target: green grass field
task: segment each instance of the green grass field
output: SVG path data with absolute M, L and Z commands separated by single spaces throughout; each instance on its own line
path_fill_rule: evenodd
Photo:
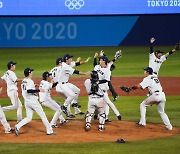
M 25 49 L 27 48 L 18 49 L 20 48 L 12 49 L 0 49 L 0 75 L 2 76 L 7 69 L 6 65 L 8 61 L 12 60 L 17 62 L 16 73 L 18 77 L 23 77 L 23 70 L 27 67 L 35 68 L 34 76 L 39 77 L 45 70 L 49 70 L 54 67 L 56 58 L 61 57 L 67 53 L 74 55 L 74 59 L 80 56 L 84 61 L 88 56 L 92 57 L 89 63 L 78 67 L 78 70 L 85 71 L 94 69 L 93 68 L 92 64 L 94 53 L 103 49 L 110 59 L 112 59 L 114 54 L 117 50 L 122 49 L 124 57 L 116 62 L 116 68 L 113 72 L 113 76 L 143 76 L 142 68 L 146 67 L 148 64 L 148 59 L 149 47 L 86 47 L 82 48 L 33 48 Z M 151 153 L 156 154 L 163 153 L 171 153 L 175 154 L 179 153 L 180 149 L 179 142 L 180 144 L 180 135 L 175 135 L 175 136 L 158 139 L 151 139 L 140 141 L 127 141 L 127 144 L 118 144 L 114 142 L 97 143 L 93 143 L 55 144 L 32 144 L 2 143 L 0 138 L 0 153 L 4 154 L 13 153 L 61 153 L 92 153 L 96 154 L 105 153 Z M 146 96 L 121 96 L 115 104 L 119 110 L 123 117 L 123 120 L 134 121 L 139 121 L 139 105 Z M 167 96 L 167 101 L 165 110 L 168 115 L 173 126 L 180 127 L 180 96 Z M 160 71 L 159 76 L 180 76 L 180 53 L 176 52 L 171 56 L 168 59 L 162 66 Z M 154 106 L 148 108 L 147 113 L 147 122 L 154 123 L 162 123 L 162 121 L 158 114 L 156 107 Z M 8 120 L 16 120 L 16 111 L 10 111 L 5 113 Z M 82 111 L 86 112 L 87 104 L 87 97 L 80 97 L 79 99 L 82 105 Z M 9 98 L 1 98 L 0 102 L 2 106 L 10 105 Z M 48 118 L 52 117 L 53 113 L 50 109 L 44 108 Z M 169 47 L 154 47 L 157 49 L 162 49 L 166 52 L 172 49 Z M 115 120 L 117 119 L 110 110 L 110 119 Z M 35 113 L 33 119 L 40 119 Z M 62 98 L 57 97 L 56 100 L 62 101 Z M 82 119 L 81 115 L 76 118 Z M 25 111 L 23 111 L 23 115 L 25 116 Z

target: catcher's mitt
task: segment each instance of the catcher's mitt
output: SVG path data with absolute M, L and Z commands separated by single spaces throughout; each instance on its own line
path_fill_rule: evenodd
M 176 43 L 175 48 L 175 50 L 180 50 L 180 43 Z
M 119 88 L 125 92 L 129 93 L 132 89 L 132 88 L 126 86 L 122 86 Z
M 92 83 L 91 88 L 91 90 L 92 94 L 96 94 L 94 93 L 98 92 L 99 86 L 96 82 L 94 83 Z

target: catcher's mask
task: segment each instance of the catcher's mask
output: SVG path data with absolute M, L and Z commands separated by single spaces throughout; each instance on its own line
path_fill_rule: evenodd
M 92 80 L 96 80 L 97 81 L 99 79 L 97 71 L 92 71 L 91 74 L 91 78 Z

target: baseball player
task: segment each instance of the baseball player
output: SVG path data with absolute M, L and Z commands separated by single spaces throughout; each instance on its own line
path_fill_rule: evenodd
M 68 54 L 66 54 L 65 56 L 64 54 L 62 66 L 59 73 L 58 80 L 58 85 L 61 89 L 63 94 L 67 97 L 65 101 L 63 106 L 62 107 L 63 112 L 68 116 L 70 114 L 67 109 L 68 105 L 73 101 L 72 107 L 79 107 L 79 105 L 77 101 L 80 91 L 80 89 L 71 83 L 67 82 L 69 81 L 69 76 L 73 74 L 87 75 L 90 73 L 88 72 L 81 72 L 77 70 L 76 70 L 70 66 L 72 61 L 72 56 Z
M 149 94 L 147 98 L 140 104 L 140 112 L 141 116 L 140 120 L 137 124 L 141 126 L 145 126 L 146 124 L 146 109 L 148 106 L 152 106 L 154 103 L 157 107 L 157 109 L 165 125 L 167 130 L 172 130 L 173 127 L 172 126 L 167 115 L 166 114 L 164 110 L 165 106 L 166 99 L 165 94 L 163 91 L 162 87 L 157 76 L 158 75 L 153 74 L 153 69 L 150 67 L 148 67 L 143 70 L 145 70 L 144 73 L 145 77 L 142 82 L 130 88 L 129 87 L 125 87 L 126 90 L 124 91 L 128 92 L 132 90 L 141 89 L 143 89 L 148 88 L 149 92 Z
M 178 42 L 177 44 L 174 49 L 173 49 L 169 52 L 163 55 L 164 52 L 160 50 L 156 50 L 154 53 L 153 48 L 153 43 L 155 42 L 155 38 L 151 38 L 150 41 L 150 47 L 149 62 L 149 67 L 151 67 L 152 68 L 154 72 L 153 73 L 157 75 L 158 75 L 159 70 L 163 62 L 166 61 L 168 56 L 173 54 L 176 50 L 179 50 L 179 46 Z
M 62 113 L 61 106 L 57 103 L 59 102 L 54 101 L 51 97 L 51 94 L 50 93 L 52 88 L 56 86 L 58 84 L 57 82 L 53 82 L 53 81 L 51 77 L 52 74 L 48 72 L 44 72 L 42 75 L 43 80 L 40 83 L 40 89 L 44 89 L 44 92 L 39 92 L 40 101 L 42 104 L 43 105 L 55 111 L 55 113 L 52 120 L 51 119 L 50 125 L 54 128 L 59 128 L 59 127 L 56 123 L 57 120 L 59 119 L 62 124 L 67 122 L 62 115 Z
M 112 83 L 110 82 L 112 81 L 108 82 L 109 89 L 112 94 L 112 95 L 114 99 L 115 102 L 117 100 L 119 96 L 118 95 L 113 87 Z M 98 64 L 97 61 L 98 53 L 95 53 L 94 58 L 94 62 L 93 63 L 94 67 Z M 111 73 L 115 68 L 115 65 L 114 64 L 110 64 L 110 69 Z M 106 56 L 103 51 L 104 50 L 101 50 L 99 55 L 102 56 Z M 115 57 L 114 60 L 115 63 L 115 60 L 122 56 L 122 55 L 120 52 L 121 56 L 120 54 L 119 57 Z
M 18 63 L 11 61 L 7 63 L 8 71 L 4 73 L 4 75 L 0 78 L 5 81 L 7 85 L 7 94 L 11 101 L 12 105 L 4 107 L 2 107 L 3 111 L 6 111 L 13 110 L 17 109 L 17 123 L 21 121 L 22 119 L 22 106 L 21 102 L 18 97 L 18 94 L 17 89 L 18 91 L 17 85 L 18 79 L 15 73 L 16 65 Z
M 46 128 L 47 134 L 48 135 L 54 135 L 56 134 L 53 130 L 47 119 L 47 118 L 44 112 L 42 107 L 38 101 L 38 96 L 35 94 L 38 92 L 45 92 L 45 90 L 43 89 L 35 89 L 35 85 L 33 80 L 31 79 L 32 77 L 32 72 L 35 70 L 28 68 L 27 67 L 24 71 L 25 78 L 23 80 L 21 86 L 22 91 L 22 95 L 25 101 L 24 103 L 25 103 L 26 112 L 26 116 L 22 121 L 15 125 L 15 134 L 18 135 L 19 135 L 19 132 L 20 128 L 28 123 L 32 120 L 33 113 L 34 111 L 39 115 L 42 120 L 42 121 Z
M 91 79 L 87 79 L 84 84 L 86 88 L 86 90 L 88 94 L 88 108 L 87 113 L 85 117 L 86 124 L 85 125 L 85 131 L 89 131 L 91 127 L 91 123 L 92 115 L 94 114 L 95 110 L 97 110 L 99 115 L 99 128 L 98 126 L 99 131 L 101 131 L 105 130 L 105 125 L 104 127 L 106 117 L 105 110 L 106 107 L 103 98 L 105 91 L 107 91 L 108 87 L 107 84 L 98 84 L 99 82 L 98 73 L 96 71 L 92 71 L 91 74 Z
M 1 104 L 0 107 L 0 121 L 2 124 L 5 130 L 5 133 L 8 134 L 12 133 L 14 130 L 12 129 L 11 128 L 9 124 L 6 119 L 5 115 L 1 107 Z M 0 89 L 0 94 L 2 91 L 2 86 Z
M 105 56 L 101 56 L 99 59 L 99 65 L 97 65 L 94 67 L 94 71 L 97 71 L 98 72 L 99 80 L 105 84 L 105 86 L 108 86 L 108 82 L 110 81 L 111 72 L 110 69 L 110 65 L 114 62 L 108 63 L 109 61 L 107 57 Z M 103 98 L 106 104 L 107 104 L 106 107 L 105 114 L 106 112 L 106 122 L 110 122 L 110 120 L 108 118 L 109 111 L 109 107 L 111 108 L 119 120 L 121 120 L 121 116 L 119 112 L 115 106 L 110 100 L 108 96 L 108 92 L 107 91 L 104 93 L 104 97 Z
M 58 75 L 60 71 L 63 60 L 62 58 L 58 58 L 56 61 L 56 65 L 50 72 L 52 75 L 52 79 L 53 77 L 54 82 L 58 82 Z M 56 91 L 62 95 L 65 100 L 67 97 L 63 92 L 60 86 L 58 84 L 56 87 Z M 74 106 L 75 111 L 75 115 L 80 114 L 80 115 L 84 114 L 79 108 L 79 106 Z M 71 113 L 70 108 L 70 104 L 68 105 L 69 117 L 74 118 L 75 116 Z M 71 65 L 75 65 L 73 64 L 71 63 Z M 74 101 L 70 102 L 73 103 L 73 102 Z

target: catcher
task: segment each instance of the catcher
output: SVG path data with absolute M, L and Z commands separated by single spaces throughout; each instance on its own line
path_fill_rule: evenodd
M 132 90 L 141 89 L 143 89 L 148 88 L 149 92 L 148 96 L 140 105 L 140 112 L 141 116 L 140 120 L 137 124 L 141 126 L 145 126 L 146 124 L 146 109 L 148 106 L 152 106 L 154 103 L 157 107 L 157 109 L 165 125 L 167 130 L 172 130 L 172 126 L 167 115 L 166 114 L 164 110 L 166 100 L 165 93 L 164 93 L 160 83 L 156 75 L 153 74 L 153 69 L 150 67 L 148 67 L 143 70 L 145 70 L 144 73 L 145 77 L 142 82 L 132 87 L 128 87 L 124 86 L 120 87 L 122 90 L 128 93 Z
M 158 73 L 162 63 L 167 60 L 167 58 L 168 56 L 173 54 L 175 51 L 180 49 L 180 43 L 177 43 L 174 48 L 175 49 L 173 49 L 167 53 L 163 55 L 164 52 L 160 50 L 156 50 L 154 53 L 153 48 L 153 43 L 155 42 L 155 38 L 151 38 L 150 41 L 150 47 L 149 62 L 149 67 L 151 67 L 152 68 L 154 72 L 153 73 L 157 75 L 158 75 Z
M 85 131 L 89 131 L 91 127 L 91 122 L 92 116 L 97 108 L 99 115 L 99 128 L 98 126 L 99 131 L 101 131 L 105 130 L 105 127 L 104 127 L 106 116 L 105 111 L 106 105 L 103 99 L 105 91 L 107 91 L 108 87 L 108 85 L 104 84 L 98 84 L 100 83 L 99 79 L 98 74 L 96 71 L 92 71 L 91 74 L 91 79 L 86 79 L 85 83 L 84 84 L 86 88 L 86 90 L 88 94 L 88 109 L 85 118 L 86 123 L 85 126 Z

